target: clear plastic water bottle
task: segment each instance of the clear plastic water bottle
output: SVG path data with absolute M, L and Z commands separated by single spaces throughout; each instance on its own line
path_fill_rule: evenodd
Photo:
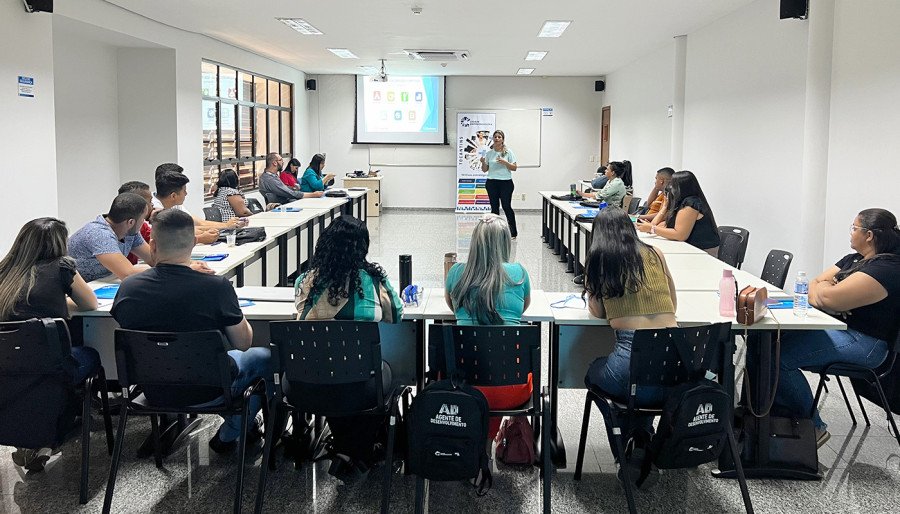
M 808 301 L 808 294 L 809 288 L 808 279 L 805 271 L 800 271 L 795 282 L 793 300 L 793 312 L 796 317 L 807 318 L 809 306 Z

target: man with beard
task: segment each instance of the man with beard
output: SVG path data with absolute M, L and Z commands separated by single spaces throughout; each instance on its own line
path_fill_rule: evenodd
M 121 279 L 144 270 L 155 263 L 148 246 L 140 235 L 140 229 L 150 210 L 147 201 L 136 193 L 121 193 L 114 199 L 108 213 L 100 215 L 70 236 L 68 244 L 69 255 L 75 259 L 77 270 L 87 283 L 112 274 Z M 125 256 L 132 252 L 147 264 L 132 265 Z

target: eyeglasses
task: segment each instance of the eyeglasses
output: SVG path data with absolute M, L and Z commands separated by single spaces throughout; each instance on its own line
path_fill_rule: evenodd
M 861 226 L 851 225 L 850 227 L 850 231 L 851 235 L 855 230 L 870 230 L 866 228 Z

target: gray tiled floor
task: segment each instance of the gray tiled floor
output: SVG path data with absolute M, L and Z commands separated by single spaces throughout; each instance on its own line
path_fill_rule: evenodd
M 852 427 L 840 397 L 825 397 L 822 412 L 834 436 L 818 454 L 826 478 L 820 482 L 755 480 L 748 483 L 756 512 L 897 512 L 900 508 L 900 449 L 889 433 L 885 419 L 874 405 L 867 404 L 873 427 Z M 149 431 L 149 422 L 140 418 L 130 421 L 114 503 L 115 512 L 222 512 L 231 509 L 236 473 L 232 458 L 211 454 L 206 443 L 220 422 L 209 416 L 190 441 L 166 459 L 164 470 L 155 469 L 152 459 L 138 460 L 134 457 L 139 442 Z M 93 423 L 89 504 L 78 506 L 79 441 L 68 442 L 43 473 L 27 474 L 14 466 L 9 458 L 10 448 L 0 447 L 0 512 L 100 512 L 108 464 L 101 424 Z M 370 259 L 381 263 L 392 277 L 398 276 L 398 253 L 413 254 L 413 281 L 429 288 L 441 285 L 443 253 L 466 245 L 465 233 L 472 224 L 463 218 L 458 236 L 456 216 L 448 212 L 415 213 L 391 210 L 369 221 L 372 237 Z M 625 511 L 624 496 L 615 479 L 613 463 L 598 412 L 594 412 L 583 480 L 577 483 L 571 480 L 584 395 L 580 390 L 563 390 L 560 394 L 560 426 L 568 448 L 570 465 L 553 476 L 553 511 L 563 513 Z M 284 461 L 270 477 L 266 500 L 267 512 L 376 512 L 380 498 L 380 470 L 376 469 L 361 483 L 347 487 L 328 476 L 324 463 L 295 470 Z M 674 513 L 687 512 L 710 513 L 743 511 L 736 482 L 711 479 L 709 466 L 693 470 L 664 473 L 656 487 L 637 496 L 639 511 Z M 497 513 L 539 511 L 541 503 L 540 484 L 537 470 L 499 468 L 492 490 L 483 498 L 476 497 L 471 489 L 457 483 L 431 484 L 430 509 L 436 513 L 483 512 Z M 515 256 L 530 272 L 534 289 L 577 291 L 569 275 L 539 240 L 540 216 L 536 213 L 519 213 L 520 235 Z M 414 480 L 397 474 L 391 493 L 391 512 L 413 512 Z M 256 448 L 246 469 L 244 508 L 251 509 L 257 483 L 260 448 Z

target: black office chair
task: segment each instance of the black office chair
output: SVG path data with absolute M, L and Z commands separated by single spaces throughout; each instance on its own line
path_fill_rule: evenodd
M 96 387 L 100 392 L 107 439 L 108 452 L 112 453 L 114 443 L 108 403 L 108 394 L 105 374 L 102 366 L 82 383 L 73 385 L 71 347 L 69 335 L 64 321 L 44 318 L 17 322 L 0 322 L 0 445 L 28 448 L 56 448 L 62 444 L 67 433 L 59 427 L 72 415 L 71 408 L 82 394 L 81 471 L 79 502 L 84 505 L 88 500 L 88 479 L 90 448 L 91 400 Z
M 621 467 L 626 464 L 625 442 L 621 433 L 620 421 L 623 417 L 644 416 L 658 416 L 662 414 L 665 401 L 657 405 L 635 406 L 636 388 L 647 387 L 672 387 L 704 377 L 707 370 L 728 377 L 725 366 L 732 366 L 733 343 L 730 334 L 731 323 L 720 323 L 698 327 L 637 330 L 634 335 L 630 365 L 630 383 L 627 389 L 632 392 L 627 399 L 614 397 L 597 388 L 590 388 L 586 395 L 582 427 L 574 478 L 580 481 L 593 401 L 604 402 L 610 407 L 615 444 L 612 449 Z M 728 441 L 746 511 L 752 513 L 752 505 L 731 423 L 725 423 Z M 626 475 L 623 481 L 629 512 L 636 513 L 633 495 L 634 485 Z M 734 414 L 727 412 L 723 419 L 731 420 Z
M 792 262 L 793 257 L 793 253 L 783 250 L 774 249 L 769 252 L 766 258 L 760 278 L 766 282 L 774 285 L 781 289 L 783 288 Z
M 150 415 L 156 467 L 162 467 L 162 457 L 159 439 L 158 414 L 202 414 L 241 415 L 242 435 L 247 433 L 249 402 L 251 395 L 265 395 L 265 382 L 261 379 L 248 386 L 238 398 L 232 394 L 232 361 L 227 354 L 230 346 L 222 333 L 217 330 L 177 333 L 163 332 L 150 332 L 115 329 L 115 348 L 118 377 L 125 403 L 121 406 L 118 430 L 103 508 L 104 514 L 110 512 L 126 429 L 126 424 L 129 414 Z M 239 466 L 233 512 L 241 512 L 246 445 L 239 444 Z
M 210 221 L 223 222 L 221 212 L 218 207 L 215 206 L 203 207 L 204 216 L 206 220 Z
M 837 381 L 854 425 L 858 424 L 840 377 L 847 377 L 851 379 L 855 395 L 867 426 L 871 425 L 860 395 L 860 389 L 865 396 L 885 409 L 885 413 L 895 437 L 900 445 L 900 435 L 892 413 L 892 404 L 886 396 L 881 380 L 892 373 L 900 352 L 900 333 L 894 341 L 887 359 L 883 364 L 874 369 L 859 365 L 844 363 L 835 363 L 818 370 L 810 370 L 817 372 L 820 376 L 818 387 L 814 398 L 812 415 L 819 401 L 821 394 L 829 375 L 834 375 Z M 892 398 L 896 404 L 896 400 Z
M 249 210 L 254 214 L 261 213 L 259 212 L 264 212 L 264 208 L 259 201 L 254 198 L 247 198 L 247 205 Z
M 551 434 L 542 428 L 550 426 L 549 394 L 547 388 L 540 389 L 541 379 L 541 328 L 536 325 L 471 326 L 452 325 L 452 332 L 457 371 L 471 386 L 505 386 L 526 384 L 531 374 L 533 384 L 532 395 L 528 402 L 516 408 L 503 410 L 490 410 L 490 417 L 518 416 L 530 416 L 535 436 L 535 444 L 540 439 L 540 452 L 543 493 L 543 513 L 551 513 L 551 483 L 552 479 L 550 443 Z M 444 325 L 432 324 L 429 333 L 429 367 L 431 380 L 446 375 L 446 365 L 444 349 Z M 417 477 L 416 498 L 416 512 L 424 512 L 424 479 Z
M 633 197 L 631 200 L 627 210 L 628 214 L 637 214 L 640 207 L 641 197 Z
M 262 512 L 268 470 L 273 466 L 272 451 L 274 443 L 275 421 L 287 412 L 299 412 L 327 417 L 374 415 L 390 415 L 390 419 L 382 488 L 381 513 L 388 513 L 393 465 L 395 430 L 399 417 L 399 402 L 402 397 L 408 402 L 411 390 L 403 385 L 390 390 L 384 390 L 380 337 L 378 323 L 355 321 L 286 321 L 269 323 L 275 391 L 270 410 L 273 415 L 267 419 L 266 438 L 256 501 L 256 513 Z M 363 392 L 368 383 L 374 383 L 374 398 L 367 398 Z M 328 394 L 309 393 L 311 389 L 319 390 L 328 387 Z
M 741 235 L 731 232 L 720 232 L 720 244 L 718 250 L 718 259 L 736 268 L 740 265 L 740 254 L 743 243 L 743 239 Z
M 718 231 L 721 238 L 724 233 L 731 233 L 739 235 L 743 238 L 737 257 L 737 261 L 736 268 L 740 269 L 745 258 L 746 251 L 749 241 L 749 231 L 743 228 L 734 226 L 719 226 Z

